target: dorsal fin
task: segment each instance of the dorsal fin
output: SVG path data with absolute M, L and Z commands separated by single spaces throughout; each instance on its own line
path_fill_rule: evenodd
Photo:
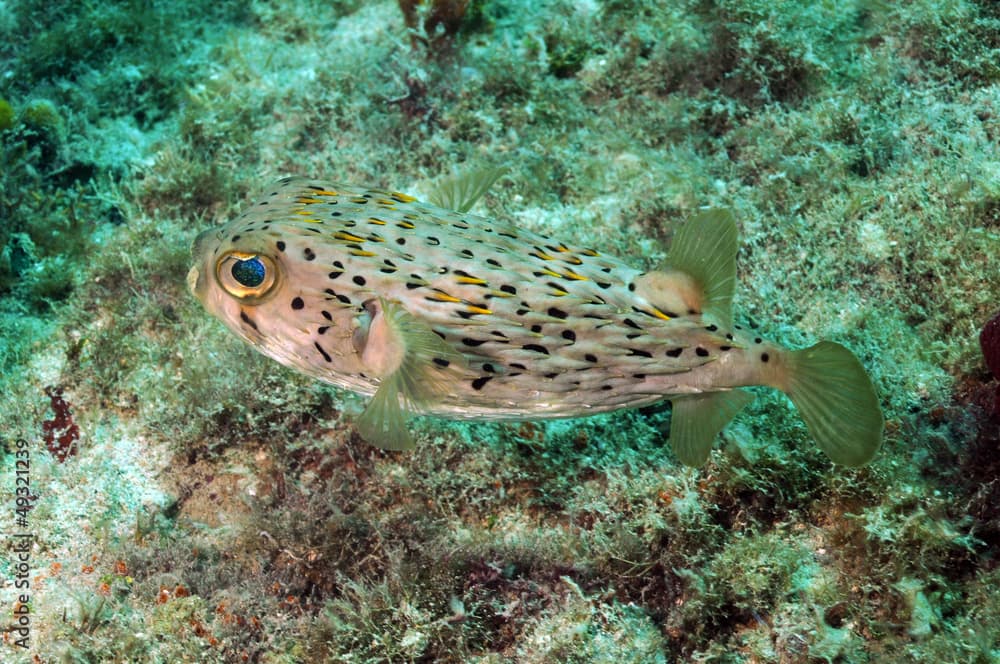
M 428 202 L 443 208 L 463 213 L 468 212 L 495 182 L 507 172 L 507 167 L 487 167 L 456 174 L 447 177 L 435 184 L 434 188 L 427 198 Z
M 701 212 L 692 217 L 678 229 L 669 250 L 666 262 L 668 269 L 682 273 L 691 278 L 701 295 L 702 311 L 724 327 L 730 327 L 732 319 L 732 301 L 735 289 L 736 267 L 736 256 L 739 241 L 737 227 L 731 211 L 724 209 L 713 209 Z

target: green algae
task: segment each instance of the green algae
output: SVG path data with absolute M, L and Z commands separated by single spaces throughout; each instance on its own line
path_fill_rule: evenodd
M 446 49 L 413 44 L 395 3 L 227 3 L 203 16 L 192 6 L 136 3 L 0 7 L 1 49 L 16 75 L 0 85 L 15 114 L 2 141 L 0 282 L 3 491 L 11 491 L 13 440 L 31 440 L 38 489 L 34 651 L 42 658 L 84 661 L 448 661 L 991 661 L 1000 656 L 995 566 L 1000 530 L 995 483 L 997 430 L 974 396 L 990 386 L 974 339 L 997 305 L 1000 256 L 996 7 L 986 2 L 826 3 L 727 1 L 662 3 L 616 0 L 602 3 L 475 3 Z M 548 424 L 455 424 L 426 418 L 417 426 L 418 450 L 402 455 L 372 450 L 352 434 L 360 401 L 302 378 L 246 350 L 204 315 L 183 288 L 191 237 L 208 223 L 226 218 L 271 178 L 294 172 L 408 190 L 448 174 L 459 164 L 507 164 L 511 171 L 485 197 L 478 210 L 623 256 L 648 269 L 663 259 L 675 226 L 701 206 L 731 207 L 742 229 L 736 321 L 796 346 L 829 336 L 855 349 L 875 378 L 887 415 L 886 446 L 870 467 L 845 472 L 822 459 L 783 397 L 763 393 L 723 436 L 703 471 L 681 468 L 662 443 L 669 415 L 663 408 Z M 80 455 L 60 465 L 43 451 L 40 422 L 49 417 L 43 387 L 61 383 L 83 433 Z

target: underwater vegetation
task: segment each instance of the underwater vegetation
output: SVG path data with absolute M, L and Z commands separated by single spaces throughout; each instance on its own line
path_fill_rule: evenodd
M 785 0 L 364 2 L 39 2 L 0 3 L 0 475 L 4 632 L 0 661 L 91 662 L 990 662 L 1000 660 L 1000 473 L 996 319 L 1000 292 L 1000 9 L 985 0 L 814 3 Z M 740 233 L 733 324 L 794 349 L 828 338 L 851 350 L 870 375 L 885 417 L 882 450 L 860 469 L 829 463 L 784 395 L 765 389 L 725 428 L 700 468 L 685 467 L 668 444 L 674 413 L 664 404 L 560 421 L 411 420 L 412 451 L 371 447 L 357 432 L 366 400 L 278 365 L 245 346 L 189 294 L 185 281 L 196 235 L 234 219 L 268 183 L 293 174 L 431 199 L 451 173 L 505 168 L 471 212 L 579 247 L 598 247 L 643 272 L 661 267 L 684 221 L 706 209 L 729 209 Z

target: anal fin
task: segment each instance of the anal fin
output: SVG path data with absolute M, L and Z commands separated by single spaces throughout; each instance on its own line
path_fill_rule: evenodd
M 753 399 L 753 395 L 743 390 L 731 390 L 680 397 L 672 400 L 670 443 L 675 453 L 682 463 L 689 466 L 702 466 L 708 457 L 716 437 L 729 421 L 748 403 Z

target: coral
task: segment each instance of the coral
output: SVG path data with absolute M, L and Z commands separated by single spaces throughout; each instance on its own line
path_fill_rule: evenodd
M 47 450 L 61 463 L 66 461 L 69 457 L 78 454 L 77 443 L 80 436 L 79 426 L 74 421 L 70 405 L 63 397 L 64 391 L 62 387 L 49 386 L 44 389 L 50 400 L 50 406 L 54 414 L 53 419 L 44 421 L 42 425 L 43 438 Z
M 34 647 L 44 661 L 569 661 L 992 662 L 1000 657 L 998 428 L 995 409 L 997 364 L 1000 200 L 997 8 L 980 0 L 812 3 L 761 0 L 429 2 L 90 2 L 0 2 L 0 56 L 9 72 L 0 90 L 0 204 L 0 425 L 5 441 L 43 439 L 50 452 L 32 457 Z M 363 401 L 294 374 L 248 350 L 199 309 L 183 285 L 193 236 L 231 217 L 265 182 L 293 172 L 425 194 L 444 173 L 507 164 L 509 168 L 475 211 L 621 256 L 645 271 L 660 266 L 676 226 L 702 206 L 733 208 L 742 233 L 736 323 L 797 347 L 830 336 L 855 350 L 875 378 L 886 415 L 885 447 L 869 467 L 845 472 L 822 459 L 782 395 L 762 393 L 723 435 L 703 469 L 682 469 L 664 444 L 670 413 L 667 407 L 550 423 L 416 421 L 417 450 L 404 454 L 379 451 L 359 442 L 352 426 Z
M 403 14 L 406 25 L 412 32 L 414 41 L 429 42 L 440 42 L 454 36 L 461 26 L 467 10 L 472 0 L 399 0 L 398 4 Z

